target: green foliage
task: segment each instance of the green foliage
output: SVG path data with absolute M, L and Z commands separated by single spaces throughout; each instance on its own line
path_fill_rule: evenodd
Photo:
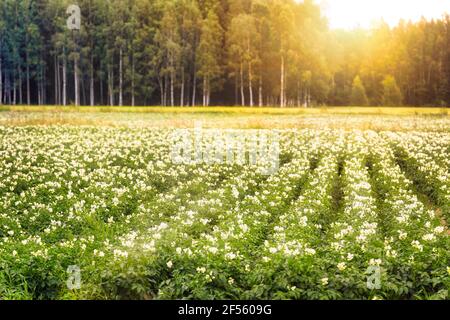
M 198 76 L 203 80 L 203 105 L 208 107 L 210 100 L 210 96 L 212 91 L 220 87 L 220 77 L 223 73 L 223 69 L 220 63 L 222 55 L 221 47 L 223 42 L 222 37 L 223 33 L 219 21 L 218 17 L 214 11 L 210 10 L 202 23 L 199 44 L 197 51 Z
M 355 106 L 366 106 L 369 104 L 365 88 L 359 76 L 356 76 L 354 80 L 353 81 L 351 99 L 351 104 Z
M 230 105 L 236 104 L 284 106 L 349 105 L 354 97 L 360 105 L 366 105 L 361 88 L 356 89 L 356 97 L 352 93 L 353 80 L 358 75 L 364 84 L 367 98 L 371 105 L 385 105 L 445 106 L 450 104 L 449 15 L 437 20 L 407 24 L 403 22 L 393 28 L 383 23 L 370 30 L 330 30 L 318 4 L 314 1 L 270 0 L 116 0 L 113 5 L 109 0 L 79 0 L 78 4 L 81 8 L 81 30 L 72 32 L 66 28 L 66 9 L 71 2 L 67 0 L 29 1 L 3 0 L 0 6 L 0 104 L 43 104 L 70 105 L 74 96 L 74 62 L 78 62 L 79 91 L 82 105 Z M 395 75 L 395 84 L 385 75 Z
M 172 163 L 173 133 L 172 129 L 135 128 L 127 115 L 130 127 L 58 126 L 0 126 L 0 136 L 7 136 L 0 145 L 0 299 L 448 299 L 450 238 L 441 218 L 449 219 L 448 131 L 438 132 L 441 121 L 423 120 L 433 125 L 436 132 L 403 132 L 350 130 L 308 129 L 280 131 L 280 169 L 268 177 L 258 171 L 262 164 L 234 163 Z M 77 265 L 81 271 L 81 288 L 67 287 L 68 266 Z M 381 287 L 372 289 L 368 285 L 369 267 L 378 267 Z M 218 129 L 213 137 L 204 135 L 201 140 L 203 147 L 210 146 L 218 136 L 224 138 L 227 132 Z M 416 123 L 399 116 L 394 121 L 406 126 Z M 221 152 L 227 152 L 227 145 L 219 145 Z M 377 120 L 383 123 L 393 116 Z
M 382 83 L 383 87 L 383 105 L 388 106 L 401 106 L 402 104 L 402 95 L 400 90 L 394 77 L 392 76 L 386 76 Z

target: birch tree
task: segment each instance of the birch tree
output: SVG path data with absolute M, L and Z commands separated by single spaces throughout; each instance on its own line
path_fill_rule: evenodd
M 197 51 L 198 62 L 198 72 L 199 78 L 201 78 L 203 82 L 202 86 L 203 92 L 203 106 L 209 106 L 211 101 L 210 100 L 212 90 L 213 90 L 220 85 L 220 81 L 218 81 L 223 71 L 221 67 L 220 60 L 222 53 L 222 39 L 223 31 L 219 23 L 219 19 L 214 11 L 210 10 L 207 16 L 202 23 L 200 41 Z

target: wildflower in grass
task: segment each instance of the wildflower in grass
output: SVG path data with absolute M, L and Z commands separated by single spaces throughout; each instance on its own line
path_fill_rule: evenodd
M 327 286 L 329 282 L 329 279 L 326 277 L 325 277 L 321 279 L 321 283 L 323 286 Z

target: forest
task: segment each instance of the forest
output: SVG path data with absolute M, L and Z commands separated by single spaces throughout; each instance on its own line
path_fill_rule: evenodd
M 142 106 L 146 105 L 181 106 L 239 105 L 248 106 L 312 107 L 325 105 L 336 106 L 450 106 L 450 15 L 444 15 L 439 20 L 402 21 L 394 28 L 382 22 L 373 25 L 372 29 L 332 30 L 319 6 L 311 0 L 1 0 L 0 5 L 0 105 L 81 105 Z M 81 30 L 68 30 L 67 25 L 67 7 L 76 3 L 81 9 Z

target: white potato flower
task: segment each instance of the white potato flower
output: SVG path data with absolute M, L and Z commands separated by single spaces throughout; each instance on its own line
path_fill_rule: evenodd
M 339 262 L 337 266 L 340 271 L 344 271 L 346 268 L 346 263 L 344 262 Z

